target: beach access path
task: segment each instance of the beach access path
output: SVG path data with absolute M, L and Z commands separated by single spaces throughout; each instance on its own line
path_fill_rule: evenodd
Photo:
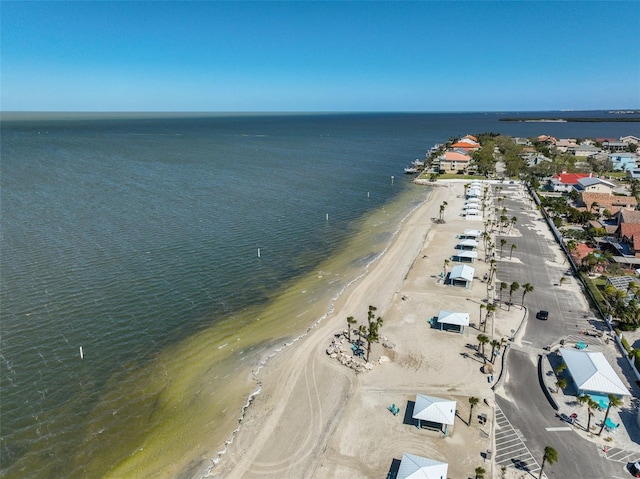
M 275 357 L 261 373 L 263 389 L 247 412 L 241 429 L 209 476 L 231 478 L 325 478 L 346 477 L 355 478 L 386 477 L 406 452 L 449 463 L 449 477 L 470 477 L 477 466 L 483 467 L 491 478 L 493 461 L 487 451 L 493 449 L 494 395 L 487 375 L 482 372 L 483 360 L 476 352 L 480 309 L 487 297 L 487 287 L 481 278 L 490 269 L 481 250 L 475 263 L 475 278 L 470 289 L 445 285 L 438 279 L 445 262 L 455 251 L 456 236 L 467 228 L 484 229 L 481 221 L 466 221 L 460 214 L 464 201 L 464 182 L 448 182 L 446 187 L 434 188 L 430 198 L 409 216 L 386 253 L 372 266 L 367 274 L 339 299 L 334 313 L 302 340 Z M 358 374 L 328 357 L 326 350 L 335 334 L 345 330 L 347 316 L 354 316 L 360 324 L 366 324 L 368 305 L 375 305 L 384 322 L 379 334 L 395 345 L 392 350 L 374 343 L 370 359 L 375 365 L 373 370 Z M 416 428 L 410 413 L 417 394 L 425 394 L 457 401 L 457 417 L 446 438 L 442 432 Z M 493 320 L 489 320 L 485 334 L 491 338 L 506 338 L 519 326 L 524 314 L 517 306 L 510 309 L 499 308 Z M 428 321 L 442 309 L 469 313 L 472 325 L 463 334 L 433 329 Z M 467 425 L 470 413 L 468 398 L 473 396 L 481 400 L 474 409 L 471 425 Z M 447 201 L 443 224 L 435 223 L 442 201 Z M 401 409 L 396 417 L 387 409 L 393 403 Z M 487 422 L 479 425 L 478 414 L 486 414 Z M 500 370 L 499 357 L 494 366 L 496 379 Z M 378 363 L 379 356 L 388 356 L 389 362 Z

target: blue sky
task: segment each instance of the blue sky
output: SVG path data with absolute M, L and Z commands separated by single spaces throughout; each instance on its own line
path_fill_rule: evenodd
M 640 108 L 640 2 L 610 1 L 568 2 L 557 1 L 485 2 L 481 1 L 415 2 L 1 2 L 1 109 L 40 111 L 477 111 Z

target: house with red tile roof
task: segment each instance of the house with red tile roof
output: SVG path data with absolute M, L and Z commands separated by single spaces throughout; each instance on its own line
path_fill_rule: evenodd
M 633 210 L 638 205 L 634 196 L 619 196 L 606 193 L 581 192 L 579 200 L 580 204 L 590 210 L 597 211 L 600 215 L 605 209 L 614 214 L 624 209 Z
M 470 156 L 457 151 L 449 150 L 439 157 L 439 167 L 441 172 L 448 173 L 456 173 L 460 171 L 466 172 L 470 164 L 471 160 Z

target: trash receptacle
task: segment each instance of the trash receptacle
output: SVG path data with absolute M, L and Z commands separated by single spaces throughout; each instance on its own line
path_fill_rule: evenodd
M 491 460 L 492 456 L 492 451 L 491 449 L 487 449 L 486 454 L 486 458 L 487 460 Z

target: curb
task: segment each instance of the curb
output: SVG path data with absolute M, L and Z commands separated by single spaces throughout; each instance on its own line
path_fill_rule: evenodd
M 554 410 L 557 411 L 560 409 L 551 395 L 544 381 L 543 369 L 542 364 L 543 359 L 544 355 L 540 354 L 538 356 L 538 377 L 541 388 L 547 399 Z

